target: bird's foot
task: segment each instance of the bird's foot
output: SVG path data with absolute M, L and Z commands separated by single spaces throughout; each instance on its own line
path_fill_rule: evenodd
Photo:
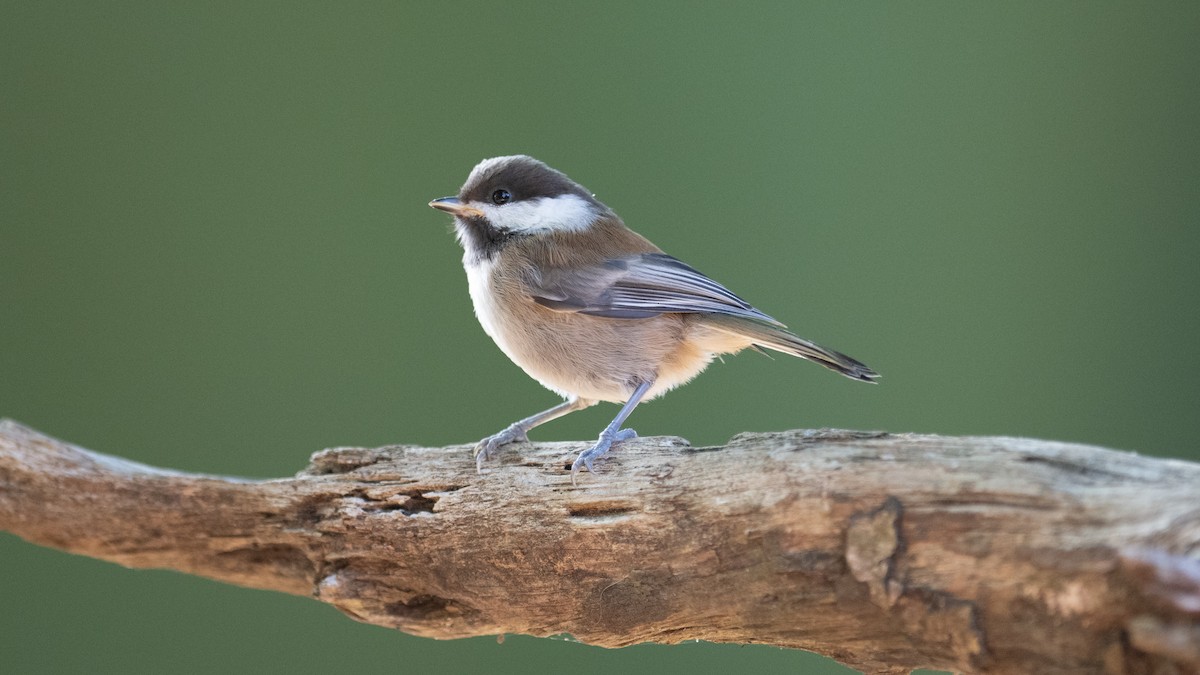
M 477 471 L 481 472 L 484 462 L 496 456 L 502 446 L 515 442 L 529 442 L 526 428 L 519 424 L 515 423 L 498 433 L 483 439 L 476 444 L 474 450 L 477 467 Z
M 574 486 L 577 473 L 585 466 L 590 473 L 596 474 L 592 461 L 609 451 L 614 444 L 629 440 L 637 437 L 637 431 L 627 428 L 610 433 L 607 430 L 601 434 L 596 444 L 581 453 L 572 464 L 571 473 L 572 482 Z

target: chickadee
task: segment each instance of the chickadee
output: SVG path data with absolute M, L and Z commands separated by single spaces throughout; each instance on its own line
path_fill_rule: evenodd
M 636 437 L 635 430 L 620 428 L 639 401 L 652 399 L 694 378 L 716 355 L 765 348 L 808 359 L 853 379 L 872 383 L 879 375 L 859 361 L 799 337 L 710 278 L 668 254 L 626 226 L 612 210 L 564 174 L 531 157 L 520 155 L 486 159 L 475 166 L 457 196 L 435 199 L 428 205 L 453 215 L 456 235 L 465 252 L 463 260 L 476 316 L 485 331 L 511 360 L 537 381 L 565 398 L 566 402 L 516 422 L 476 444 L 477 469 L 507 443 L 528 441 L 527 431 L 546 422 L 603 401 L 624 405 L 593 446 L 582 452 L 572 464 L 572 479 L 582 466 L 594 473 L 593 461 L 617 443 Z

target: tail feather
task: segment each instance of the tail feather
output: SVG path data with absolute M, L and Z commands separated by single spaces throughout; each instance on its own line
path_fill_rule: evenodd
M 744 337 L 752 342 L 754 347 L 763 347 L 809 360 L 819 364 L 852 379 L 873 383 L 881 376 L 860 361 L 841 353 L 821 346 L 793 334 L 783 328 L 741 318 L 721 315 L 706 315 L 704 319 L 704 323 L 720 331 Z

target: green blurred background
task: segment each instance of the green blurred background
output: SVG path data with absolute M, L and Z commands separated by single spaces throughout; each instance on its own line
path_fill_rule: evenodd
M 470 442 L 557 400 L 505 359 L 473 319 L 449 218 L 426 207 L 428 199 L 455 192 L 479 158 L 521 152 L 537 156 L 581 181 L 648 237 L 812 338 L 862 359 L 885 375 L 880 387 L 861 386 L 800 361 L 744 355 L 714 366 L 693 384 L 637 411 L 632 423 L 643 435 L 678 434 L 697 444 L 718 444 L 739 431 L 818 426 L 1045 437 L 1197 459 L 1200 291 L 1200 2 L 842 3 L 794 4 L 496 3 L 412 6 L 401 3 L 3 3 L 0 15 L 0 414 L 88 448 L 184 470 L 262 477 L 290 475 L 324 446 Z M 431 670 L 441 672 L 846 672 L 830 661 L 800 652 L 728 645 L 645 646 L 613 651 L 530 637 L 436 642 L 358 624 L 308 599 L 240 589 L 168 572 L 130 570 L 39 548 L 0 534 L 0 670 L 13 673 L 301 672 Z M 616 410 L 603 405 L 538 430 L 537 439 L 592 439 Z

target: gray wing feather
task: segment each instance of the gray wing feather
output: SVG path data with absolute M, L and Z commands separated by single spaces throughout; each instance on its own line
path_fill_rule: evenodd
M 612 259 L 598 265 L 581 268 L 549 270 L 543 271 L 531 280 L 534 300 L 544 306 L 557 310 L 611 318 L 632 319 L 648 318 L 665 313 L 708 313 L 744 318 L 780 326 L 784 325 L 755 308 L 718 283 L 688 265 L 666 254 L 652 253 Z

